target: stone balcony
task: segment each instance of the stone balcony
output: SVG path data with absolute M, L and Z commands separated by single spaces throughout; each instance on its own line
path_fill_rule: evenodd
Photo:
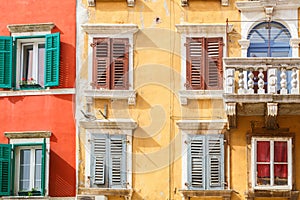
M 299 90 L 300 84 L 299 80 L 300 58 L 224 58 L 224 67 L 225 71 L 224 82 L 224 100 L 226 104 L 227 113 L 231 127 L 236 127 L 236 115 L 266 115 L 266 127 L 272 128 L 275 124 L 277 115 L 300 115 L 300 95 Z

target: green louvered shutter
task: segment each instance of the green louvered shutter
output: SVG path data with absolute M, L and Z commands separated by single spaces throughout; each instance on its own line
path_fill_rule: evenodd
M 0 144 L 0 196 L 5 196 L 10 195 L 11 181 L 11 145 L 9 144 Z
M 224 150 L 223 139 L 223 135 L 210 135 L 212 136 L 207 136 L 206 140 L 208 152 L 207 150 L 207 163 L 208 167 L 207 178 L 207 189 L 224 189 Z
M 188 181 L 189 189 L 205 189 L 205 176 L 204 178 L 205 172 L 205 138 L 201 135 L 194 135 L 189 138 L 188 145 Z
M 104 187 L 108 184 L 106 180 L 107 179 L 106 170 L 107 172 L 106 166 L 107 158 L 108 150 L 107 152 L 108 144 L 108 139 L 107 135 L 103 134 L 95 134 L 92 140 L 92 154 L 91 159 L 92 175 L 91 179 L 92 183 L 92 185 L 96 185 L 98 187 Z
M 50 34 L 46 35 L 46 39 L 45 50 L 46 51 L 45 56 L 45 87 L 58 86 L 59 84 L 59 75 L 60 55 L 60 34 L 58 33 L 53 33 L 55 34 Z
M 6 36 L 0 36 L 0 88 L 11 88 L 12 86 L 12 37 Z
M 125 136 L 123 135 L 111 135 L 110 138 L 110 157 L 109 162 L 110 170 L 109 177 L 110 187 L 113 188 L 122 188 L 126 187 L 126 159 L 126 143 Z

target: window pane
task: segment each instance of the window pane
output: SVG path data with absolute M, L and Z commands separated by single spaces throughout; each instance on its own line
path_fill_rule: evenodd
M 19 186 L 19 190 L 22 191 L 30 190 L 30 155 L 30 150 L 28 149 L 23 149 L 25 150 L 20 150 L 20 173 Z
M 22 51 L 23 51 L 22 55 L 23 57 L 22 72 L 22 80 L 24 84 L 27 84 L 27 80 L 28 82 L 32 77 L 33 79 L 33 61 L 33 45 L 24 45 Z
M 285 141 L 275 141 L 274 144 L 274 161 L 277 162 L 287 162 L 287 153 L 288 155 L 287 148 L 287 142 Z
M 270 185 L 270 165 L 268 164 L 258 164 L 257 167 L 257 185 Z
M 41 149 L 37 149 L 36 151 L 35 149 L 35 173 L 34 184 L 34 188 L 38 190 L 41 190 L 41 185 L 42 173 L 41 175 L 42 169 L 41 171 L 42 167 L 42 151 Z
M 270 162 L 270 142 L 268 141 L 257 141 L 257 162 Z
M 275 164 L 274 167 L 274 171 L 275 179 L 274 181 L 275 185 L 287 185 L 288 183 L 288 164 Z

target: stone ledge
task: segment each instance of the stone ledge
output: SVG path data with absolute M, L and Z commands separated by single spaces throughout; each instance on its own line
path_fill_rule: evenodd
M 176 24 L 175 27 L 176 25 L 177 32 L 182 33 L 188 34 L 191 33 L 195 33 L 198 35 L 202 35 L 207 36 L 213 34 L 225 35 L 227 30 L 227 33 L 231 32 L 233 29 L 233 25 L 231 24 L 230 23 L 226 29 L 226 24 Z
M 10 91 L 0 90 L 0 97 L 4 97 L 19 96 L 28 96 L 45 95 L 62 95 L 75 94 L 75 88 L 65 88 L 61 89 L 52 89 L 34 90 L 26 90 Z
M 246 194 L 246 199 L 251 200 L 255 200 L 253 199 L 261 197 L 264 198 L 286 198 L 292 200 L 297 200 L 299 195 L 299 191 L 283 190 L 256 190 L 254 191 L 248 191 Z
M 180 120 L 176 123 L 181 130 L 223 130 L 225 126 L 226 128 L 227 120 L 226 119 L 222 120 Z
M 229 200 L 231 197 L 233 190 L 179 190 L 183 195 L 185 199 L 190 199 L 192 197 L 204 197 L 202 196 L 209 197 L 223 197 L 223 199 Z
M 9 138 L 10 139 L 16 139 L 27 138 L 25 139 L 30 138 L 50 138 L 51 136 L 51 132 L 49 131 L 24 131 L 22 132 L 4 132 L 5 137 Z
M 202 100 L 205 99 L 223 99 L 223 90 L 182 90 L 180 91 L 179 92 L 179 96 L 181 105 L 187 105 L 187 100 L 190 99 Z
M 89 34 L 121 34 L 130 33 L 132 34 L 138 31 L 138 26 L 135 24 L 85 24 L 81 25 L 82 29 L 84 29 L 82 30 Z
M 137 123 L 134 121 L 130 119 L 111 119 L 107 120 L 101 120 L 87 121 L 83 121 L 83 120 L 79 122 L 82 127 L 86 129 L 113 129 L 128 130 L 132 130 L 136 128 L 137 128 Z
M 95 90 L 85 90 L 84 93 L 86 97 L 90 97 L 96 99 L 123 99 L 128 100 L 128 105 L 135 105 L 136 103 L 136 92 L 133 90 L 99 90 L 93 89 Z
M 97 195 L 114 196 L 130 196 L 132 195 L 132 191 L 131 189 L 127 189 L 105 188 L 83 188 L 79 187 L 78 190 L 78 195 Z
M 50 22 L 48 23 L 29 24 L 16 24 L 8 25 L 7 27 L 11 33 L 15 33 L 30 32 L 38 32 L 51 31 L 55 26 L 56 25 L 52 22 Z
M 223 94 L 224 100 L 226 102 L 246 103 L 268 103 L 266 102 L 272 103 L 270 102 L 277 103 L 300 103 L 300 95 L 296 94 L 281 95 L 279 94 Z

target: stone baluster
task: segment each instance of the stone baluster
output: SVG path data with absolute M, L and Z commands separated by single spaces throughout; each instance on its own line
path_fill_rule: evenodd
M 286 70 L 285 68 L 281 68 L 281 72 L 280 77 L 281 78 L 280 85 L 281 87 L 280 94 L 284 94 L 283 95 L 287 94 L 287 81 Z
M 298 73 L 296 68 L 293 68 L 292 70 L 291 79 L 292 77 L 291 84 L 291 88 L 292 86 L 291 93 L 292 94 L 299 94 L 298 79 Z
M 238 94 L 244 94 L 245 93 L 244 82 L 244 77 L 243 70 L 239 70 L 239 72 L 238 79 L 239 77 L 238 83 L 239 89 L 238 90 Z
M 264 78 L 263 69 L 259 69 L 258 80 L 259 78 L 258 83 L 258 94 L 265 94 L 264 83 Z
M 224 92 L 232 94 L 235 93 L 235 89 L 234 78 L 235 69 L 234 69 L 228 68 L 230 69 L 226 69 L 226 91 Z
M 268 93 L 271 94 L 276 94 L 277 92 L 277 69 L 275 68 L 269 68 L 268 66 Z
M 254 79 L 253 81 L 254 78 L 253 69 L 250 69 L 248 76 L 248 93 L 250 94 L 254 94 L 254 88 L 253 90 L 254 86 Z

